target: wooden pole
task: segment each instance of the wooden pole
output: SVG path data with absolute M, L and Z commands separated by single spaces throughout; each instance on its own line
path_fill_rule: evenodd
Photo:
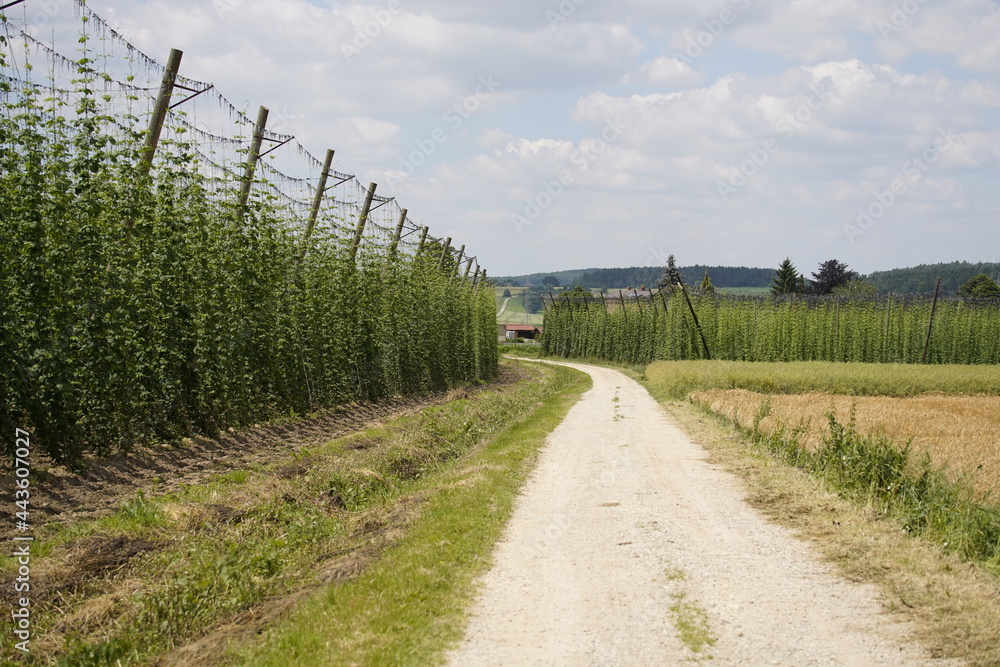
M 932 305 L 932 310 L 930 315 L 926 337 L 922 356 L 921 363 L 925 363 L 928 354 L 933 324 L 939 293 L 941 281 L 941 277 L 938 276 Z
M 351 250 L 351 260 L 354 261 L 359 249 L 365 227 L 377 186 L 376 182 L 371 182 L 369 186 L 355 232 Z
M 439 269 L 443 269 L 445 265 L 445 260 L 449 253 L 452 237 L 448 237 L 442 249 L 439 259 L 438 265 Z
M 628 322 L 627 310 L 622 290 L 619 290 L 619 296 L 621 303 L 623 314 L 623 318 L 626 323 Z
M 424 248 L 429 229 L 428 225 L 422 227 L 421 235 L 416 253 L 419 256 L 422 252 Z
M 177 49 L 171 49 L 162 79 L 161 84 L 142 151 L 138 170 L 141 176 L 147 176 L 150 171 L 169 105 L 182 57 L 183 52 Z
M 662 302 L 665 314 L 668 312 L 668 303 L 665 295 L 662 288 L 658 288 L 658 292 L 661 298 L 661 302 Z
M 250 150 L 248 154 L 239 196 L 239 209 L 241 216 L 248 200 L 257 164 L 259 159 L 261 146 L 269 112 L 266 107 L 260 105 L 253 133 Z
M 402 235 L 402 231 L 407 217 L 408 210 L 404 208 L 401 212 L 389 250 L 390 254 L 394 255 L 396 252 Z
M 326 153 L 323 167 L 313 201 L 309 219 L 301 243 L 301 249 L 300 253 L 303 257 L 306 252 L 307 244 L 316 223 L 321 205 L 335 152 L 330 148 Z
M 479 280 L 480 272 L 480 268 L 477 264 L 477 267 L 473 278 L 472 285 L 474 287 L 478 284 Z
M 459 268 L 463 258 L 466 246 L 463 244 L 460 248 L 458 252 L 457 257 L 455 261 L 453 276 L 458 276 Z
M 711 354 L 704 334 L 697 317 L 695 310 L 688 294 L 684 286 L 682 281 L 679 280 L 679 285 L 693 318 L 696 328 L 700 336 L 704 351 L 706 360 L 711 360 Z
M 474 259 L 470 257 L 468 260 L 466 268 L 463 277 L 463 281 L 467 281 Z

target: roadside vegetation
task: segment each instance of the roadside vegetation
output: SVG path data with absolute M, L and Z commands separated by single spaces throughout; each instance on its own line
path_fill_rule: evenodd
M 123 501 L 116 513 L 97 519 L 40 527 L 33 550 L 39 559 L 37 579 L 45 585 L 33 597 L 37 641 L 30 656 L 33 664 L 97 665 L 161 663 L 349 664 L 431 660 L 460 635 L 474 577 L 488 567 L 490 553 L 541 443 L 588 384 L 587 377 L 566 368 L 506 364 L 520 378 L 483 389 L 456 389 L 450 401 L 299 452 L 284 463 L 231 471 L 201 485 L 158 496 L 151 490 Z
M 994 494 L 998 470 L 994 437 L 968 438 L 980 428 L 996 428 L 988 423 L 996 407 L 984 407 L 981 422 L 963 420 L 961 407 L 980 402 L 993 406 L 999 401 L 996 366 L 925 366 L 842 364 L 807 362 L 781 364 L 691 361 L 652 363 L 643 373 L 632 371 L 650 391 L 717 459 L 749 482 L 748 500 L 776 521 L 793 529 L 853 579 L 880 586 L 888 609 L 915 622 L 915 635 L 938 657 L 957 658 L 972 664 L 997 664 L 1000 658 L 1000 507 Z M 935 415 L 951 427 L 951 436 L 927 443 L 926 435 L 935 431 Z M 893 431 L 887 425 L 907 426 L 908 431 Z M 930 402 L 938 406 L 938 412 L 924 412 Z

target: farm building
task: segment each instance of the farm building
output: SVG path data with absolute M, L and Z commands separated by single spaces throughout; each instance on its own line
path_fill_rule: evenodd
M 541 328 L 533 325 L 515 324 L 505 324 L 501 326 L 504 331 L 504 338 L 507 340 L 513 340 L 517 338 L 532 339 L 536 339 L 541 332 Z

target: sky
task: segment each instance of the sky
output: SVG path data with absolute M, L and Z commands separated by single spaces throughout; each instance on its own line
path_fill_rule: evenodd
M 952 260 L 1000 261 L 1000 5 L 994 0 L 722 0 L 696 3 L 659 0 L 510 0 L 483 2 L 392 0 L 365 3 L 310 0 L 92 0 L 87 4 L 142 50 L 163 62 L 171 47 L 184 50 L 182 75 L 214 83 L 227 98 L 251 108 L 265 104 L 315 156 L 336 149 L 335 168 L 375 183 L 436 235 L 464 243 L 493 276 L 592 267 L 660 265 L 673 253 L 679 264 L 776 266 L 788 256 L 806 274 L 833 257 L 862 272 Z

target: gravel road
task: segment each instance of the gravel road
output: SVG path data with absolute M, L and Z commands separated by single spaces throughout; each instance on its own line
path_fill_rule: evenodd
M 706 451 L 685 435 L 641 385 L 612 369 L 566 363 L 591 375 L 594 383 L 549 438 L 494 556 L 494 568 L 483 578 L 464 641 L 446 657 L 450 665 L 664 665 L 697 660 L 746 665 L 842 665 L 923 664 L 932 662 L 880 608 L 876 589 L 841 580 L 787 530 L 769 523 L 745 503 L 740 480 L 706 462 Z M 698 619 L 701 609 L 715 643 L 696 653 L 681 638 L 677 627 Z

